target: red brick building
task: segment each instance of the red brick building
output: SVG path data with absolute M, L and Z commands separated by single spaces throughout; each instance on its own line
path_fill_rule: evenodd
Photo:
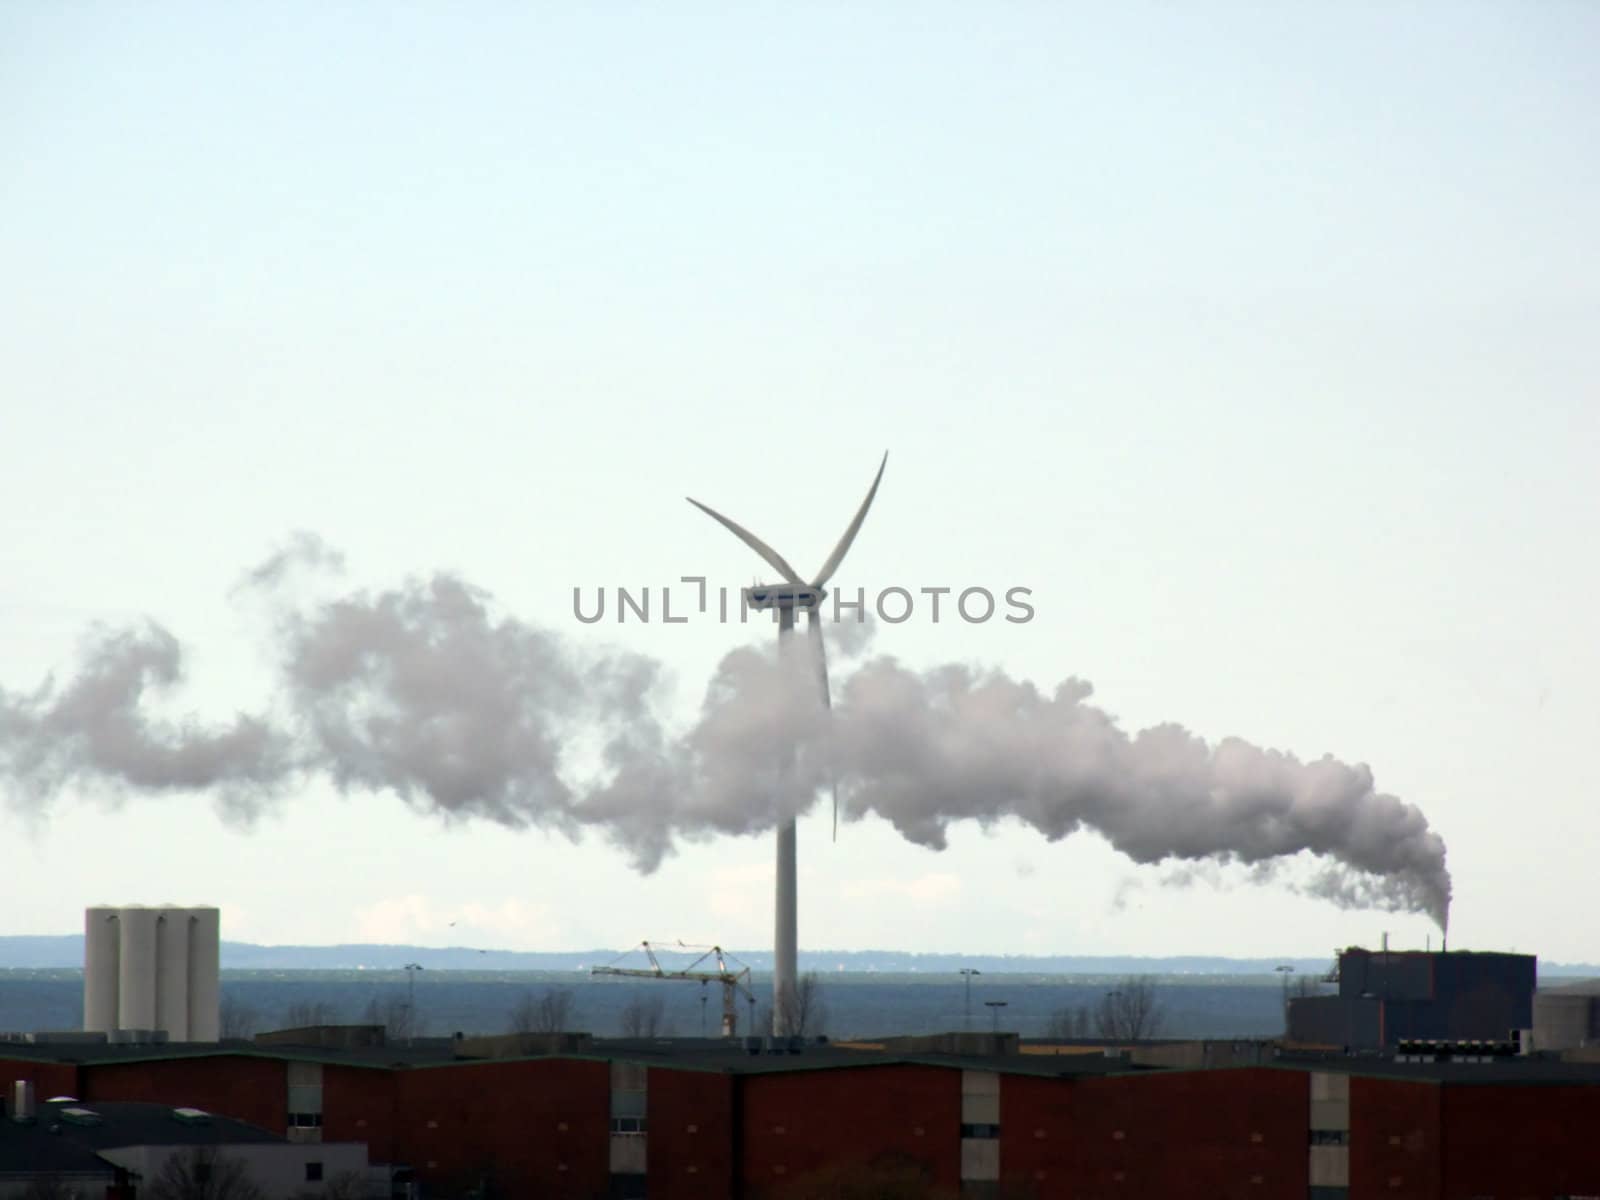
M 1552 1197 L 1600 1194 L 1600 1067 L 1529 1059 L 1473 1063 L 1329 1058 L 1220 1069 L 1148 1069 L 1102 1055 L 905 1056 L 836 1047 L 808 1047 L 802 1054 L 756 1055 L 706 1042 L 596 1043 L 580 1054 L 467 1059 L 443 1041 L 407 1049 L 387 1047 L 0 1045 L 0 1080 L 34 1080 L 40 1097 L 67 1094 L 84 1101 L 141 1100 L 205 1108 L 302 1140 L 363 1141 L 372 1161 L 410 1164 L 432 1199 L 477 1194 L 498 1197 L 819 1200 L 866 1176 L 897 1181 L 907 1195 L 1053 1197 L 1425 1198 Z

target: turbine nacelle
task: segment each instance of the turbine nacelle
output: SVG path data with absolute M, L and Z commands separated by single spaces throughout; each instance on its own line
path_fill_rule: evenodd
M 807 585 L 798 586 L 788 583 L 770 585 L 758 584 L 742 590 L 746 606 L 752 610 L 791 609 L 798 611 L 817 611 L 827 593 L 826 589 Z

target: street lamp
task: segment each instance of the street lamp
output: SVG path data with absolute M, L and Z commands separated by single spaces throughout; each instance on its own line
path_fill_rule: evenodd
M 412 962 L 404 965 L 404 969 L 407 974 L 408 980 L 407 1029 L 407 1045 L 411 1046 L 415 1035 L 416 1022 L 414 993 L 416 973 L 424 969 L 420 964 Z
M 970 968 L 961 968 L 959 972 L 965 977 L 964 1029 L 970 1032 L 971 1016 L 971 978 L 982 973 L 978 969 Z
M 1007 1006 L 1008 1002 L 1001 1000 L 990 1000 L 984 1002 L 986 1007 L 991 1009 L 993 1024 L 993 1031 L 996 1035 L 999 1032 L 998 1025 L 1000 1010 Z

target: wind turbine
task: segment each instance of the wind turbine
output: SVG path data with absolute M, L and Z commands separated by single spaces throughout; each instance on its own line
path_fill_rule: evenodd
M 809 583 L 773 548 L 740 525 L 691 497 L 688 501 L 720 523 L 781 574 L 783 582 L 775 585 L 753 585 L 746 593 L 751 608 L 778 610 L 780 660 L 786 652 L 786 641 L 794 630 L 796 609 L 804 609 L 808 615 L 807 636 L 823 705 L 832 711 L 819 611 L 826 584 L 841 564 L 861 526 L 878 489 L 887 461 L 887 451 L 867 494 L 835 548 Z M 774 963 L 773 1036 L 787 1036 L 794 1032 L 792 1006 L 797 986 L 797 910 L 796 825 L 793 814 L 780 814 L 777 835 Z M 836 783 L 833 789 L 833 825 L 837 837 L 838 802 Z

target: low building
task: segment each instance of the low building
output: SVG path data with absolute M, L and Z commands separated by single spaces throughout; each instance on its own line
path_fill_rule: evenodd
M 268 1129 L 187 1105 L 146 1101 L 81 1100 L 66 1095 L 34 1103 L 29 1080 L 12 1084 L 6 1120 L 0 1124 L 0 1197 L 23 1196 L 30 1187 L 47 1180 L 88 1200 L 132 1198 L 159 1180 L 175 1185 L 234 1174 L 251 1181 L 270 1200 L 289 1200 L 319 1195 L 333 1182 L 359 1181 L 364 1189 L 368 1177 L 367 1148 L 360 1142 L 297 1144 Z
M 1367 1195 L 1397 1198 L 1600 1195 L 1600 1065 L 1520 1057 L 1411 1055 L 1412 1061 L 1335 1054 L 1249 1059 L 1242 1046 L 1232 1066 L 1143 1067 L 1124 1054 L 954 1053 L 815 1045 L 773 1047 L 686 1039 L 595 1040 L 524 1057 L 498 1044 L 489 1055 L 440 1038 L 405 1047 L 341 1044 L 135 1047 L 131 1045 L 0 1046 L 0 1079 L 32 1079 L 44 1095 L 66 1090 L 94 1110 L 134 1098 L 229 1112 L 285 1141 L 308 1161 L 327 1162 L 330 1142 L 365 1142 L 378 1162 L 410 1165 L 428 1195 L 639 1200 L 768 1200 L 848 1193 L 865 1179 L 894 1181 L 904 1194 L 1053 1197 L 1206 1195 L 1329 1199 Z
M 1291 998 L 1288 1009 L 1288 1041 L 1293 1044 L 1357 1051 L 1391 1050 L 1400 1040 L 1507 1040 L 1532 1024 L 1538 960 L 1532 955 L 1475 952 L 1381 951 L 1351 948 L 1340 954 L 1336 970 L 1338 991 L 1335 995 Z

